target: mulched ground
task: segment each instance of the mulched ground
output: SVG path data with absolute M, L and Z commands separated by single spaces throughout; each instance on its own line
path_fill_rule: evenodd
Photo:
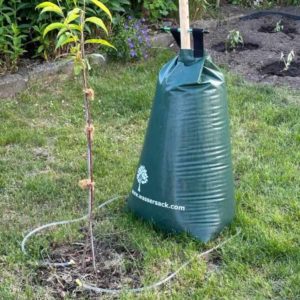
M 63 299 L 66 297 L 77 299 L 96 297 L 95 293 L 84 292 L 79 289 L 76 283 L 76 279 L 84 280 L 87 283 L 103 288 L 118 289 L 123 287 L 134 288 L 141 286 L 140 279 L 142 275 L 141 266 L 143 259 L 142 253 L 131 245 L 125 235 L 112 235 L 101 239 L 97 239 L 95 246 L 97 273 L 94 272 L 92 265 L 91 257 L 87 254 L 86 261 L 86 267 L 82 269 L 82 260 L 84 249 L 84 242 L 62 245 L 53 246 L 49 253 L 49 257 L 44 258 L 52 262 L 66 262 L 73 260 L 77 263 L 71 267 L 40 267 L 37 271 L 35 278 L 36 284 L 47 287 L 51 295 L 56 299 Z
M 300 21 L 295 20 L 277 15 L 271 15 L 269 16 L 262 16 L 254 19 L 242 20 L 238 18 L 226 22 L 222 22 L 209 28 L 210 34 L 205 36 L 205 45 L 215 62 L 220 65 L 228 66 L 230 70 L 237 74 L 242 75 L 244 78 L 253 82 L 270 83 L 277 85 L 287 85 L 294 88 L 300 88 Z M 235 51 L 226 51 L 225 46 L 225 40 L 230 30 L 239 30 L 244 40 L 244 45 L 240 45 Z M 292 49 L 295 53 L 295 57 L 288 71 L 284 71 L 284 65 L 280 58 L 282 51 L 287 56 Z M 288 13 L 300 15 L 300 8 L 295 8 L 288 10 Z M 280 21 L 284 28 L 279 32 L 275 32 L 276 23 Z M 200 24 L 205 26 L 205 20 Z M 211 23 L 207 22 L 208 26 Z

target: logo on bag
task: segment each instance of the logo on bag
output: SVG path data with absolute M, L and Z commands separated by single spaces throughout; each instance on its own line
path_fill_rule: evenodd
M 138 169 L 137 174 L 137 178 L 136 176 L 139 185 L 138 188 L 139 193 L 141 190 L 141 184 L 146 184 L 148 182 L 148 178 L 147 169 L 146 170 L 145 166 L 141 165 Z

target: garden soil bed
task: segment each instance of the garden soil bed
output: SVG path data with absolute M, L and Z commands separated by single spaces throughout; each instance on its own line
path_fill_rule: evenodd
M 143 256 L 141 252 L 128 243 L 128 239 L 124 236 L 113 235 L 100 240 L 95 243 L 96 262 L 97 272 L 94 272 L 92 265 L 91 257 L 87 256 L 85 269 L 82 268 L 82 258 L 84 250 L 84 242 L 67 245 L 52 245 L 49 256 L 45 257 L 45 261 L 58 262 L 68 262 L 72 260 L 76 263 L 70 267 L 40 267 L 37 271 L 35 279 L 35 283 L 46 287 L 51 295 L 57 299 L 63 299 L 68 296 L 75 299 L 96 296 L 94 292 L 83 291 L 76 285 L 76 279 L 80 279 L 86 283 L 99 287 L 113 289 L 141 287 L 141 264 L 143 260 Z
M 244 78 L 253 82 L 267 83 L 271 83 L 275 85 L 286 85 L 295 88 L 300 88 L 300 20 L 295 20 L 278 15 L 268 15 L 250 19 L 244 19 L 236 18 L 225 22 L 221 22 L 212 28 L 208 28 L 211 33 L 205 37 L 205 47 L 212 56 L 214 61 L 221 66 L 229 67 L 231 71 L 244 77 Z M 225 40 L 230 30 L 239 30 L 244 40 L 244 46 L 240 45 L 235 51 L 226 51 L 225 46 Z M 292 49 L 295 53 L 295 57 L 288 71 L 284 71 L 284 65 L 280 60 L 281 52 L 285 53 L 285 58 Z M 300 8 L 294 7 L 292 11 L 288 8 L 281 11 L 300 16 Z M 276 25 L 280 20 L 283 27 L 281 32 L 274 32 Z
M 293 77 L 300 77 L 300 62 L 293 62 L 290 67 L 286 70 L 284 69 L 285 67 L 283 62 L 275 62 L 268 65 L 264 66 L 261 70 L 262 73 L 268 75 L 274 75 L 284 77 L 288 76 Z

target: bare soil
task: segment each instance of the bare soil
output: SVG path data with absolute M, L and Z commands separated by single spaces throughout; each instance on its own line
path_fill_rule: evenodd
M 84 241 L 80 243 L 57 245 L 52 247 L 49 251 L 49 257 L 46 259 L 52 262 L 67 262 L 72 260 L 76 263 L 71 267 L 42 267 L 38 269 L 36 279 L 36 284 L 47 287 L 51 294 L 56 299 L 64 299 L 66 296 L 78 299 L 78 297 L 88 297 L 90 300 L 93 295 L 87 292 L 82 292 L 78 287 L 76 283 L 76 279 L 82 280 L 86 283 L 102 288 L 117 289 L 124 287 L 131 288 L 135 288 L 141 285 L 140 279 L 142 275 L 141 272 L 141 265 L 143 258 L 141 252 L 130 244 L 124 235 L 113 235 L 100 240 L 96 238 L 95 248 L 97 273 L 93 270 L 91 257 L 87 256 L 85 261 L 86 267 L 82 268 L 82 258 L 84 250 Z M 87 253 L 90 253 L 89 248 Z
M 288 22 L 283 22 L 285 23 L 281 23 L 283 27 L 282 30 L 278 30 L 280 31 L 289 36 L 290 36 L 291 39 L 294 39 L 295 36 L 293 35 L 298 34 L 298 33 L 296 28 L 291 26 L 290 25 Z M 274 34 L 278 33 L 273 25 L 262 25 L 259 29 L 258 31 L 260 32 L 269 33 L 274 33 Z
M 232 48 L 226 49 L 226 45 L 225 42 L 221 42 L 217 44 L 212 46 L 213 49 L 218 52 L 239 52 L 249 50 L 254 50 L 259 48 L 259 46 L 258 44 L 250 43 L 246 43 L 240 44 L 234 49 Z
M 220 22 L 212 28 L 208 28 L 211 33 L 205 37 L 205 46 L 217 64 L 227 67 L 233 72 L 243 76 L 246 79 L 254 82 L 267 83 L 271 83 L 275 85 L 286 85 L 295 88 L 300 88 L 300 21 L 277 15 L 270 15 L 266 16 L 261 16 L 257 18 L 243 20 L 238 17 L 227 21 Z M 225 45 L 226 38 L 230 30 L 239 30 L 244 40 L 244 45 L 240 45 L 233 51 L 226 51 Z M 282 51 L 286 57 L 292 49 L 295 53 L 295 57 L 288 71 L 284 71 L 284 66 L 280 59 Z M 294 7 L 292 11 L 287 10 L 289 13 L 300 16 L 300 8 Z M 283 26 L 281 31 L 275 32 L 276 23 L 280 21 Z M 286 9 L 281 11 L 286 12 Z
M 274 75 L 282 77 L 288 76 L 293 77 L 299 77 L 300 75 L 300 62 L 293 62 L 287 70 L 285 70 L 285 66 L 283 62 L 275 62 L 268 65 L 265 65 L 261 70 L 262 73 L 268 75 Z

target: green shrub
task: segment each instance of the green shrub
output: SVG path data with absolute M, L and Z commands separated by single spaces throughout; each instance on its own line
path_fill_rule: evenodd
M 24 46 L 24 42 L 25 36 L 22 32 L 18 24 L 17 13 L 21 4 L 20 0 L 12 0 L 9 5 L 3 2 L 5 0 L 0 0 L 0 61 L 1 73 L 9 69 L 14 70 L 17 68 L 18 59 L 25 51 Z
M 173 12 L 177 11 L 177 0 L 131 0 L 131 7 L 134 14 L 139 17 L 144 17 L 151 20 L 153 22 L 155 22 L 162 18 L 166 17 L 173 13 Z
M 205 0 L 190 0 L 189 3 L 190 19 L 193 20 L 197 20 L 201 19 L 208 9 L 214 5 L 216 4 L 214 3 L 209 3 L 213 1 Z
M 150 19 L 155 21 L 163 17 L 167 17 L 171 12 L 177 11 L 177 7 L 174 1 L 172 0 L 144 0 L 144 7 L 149 13 L 149 15 Z
M 38 0 L 12 0 L 10 1 L 0 0 L 0 72 L 3 73 L 6 71 L 17 71 L 19 59 L 25 54 L 31 57 L 35 55 L 42 56 L 48 59 L 49 53 L 53 53 L 54 49 L 49 39 L 51 37 L 47 37 L 48 40 L 42 41 L 42 31 L 46 17 L 44 16 L 40 17 L 38 12 L 35 8 L 40 1 Z M 43 45 L 42 52 L 40 46 Z
M 48 16 L 44 14 L 40 15 L 36 7 L 43 0 L 0 0 L 0 74 L 10 71 L 17 71 L 19 59 L 25 54 L 29 57 L 41 57 L 46 60 L 54 58 L 64 53 L 64 49 L 55 50 L 55 35 L 51 33 L 45 37 L 43 35 L 44 30 L 50 18 L 52 22 L 59 21 L 59 17 L 52 13 Z M 103 3 L 105 3 L 115 16 L 114 22 L 117 23 L 121 15 L 130 10 L 130 0 L 104 0 Z M 91 0 L 86 0 L 87 4 L 87 16 L 96 15 L 105 18 L 105 16 L 101 10 L 92 5 Z M 63 6 L 68 10 L 73 7 L 74 1 L 79 3 L 83 0 L 62 0 Z M 97 31 L 89 33 L 92 34 L 97 34 Z

